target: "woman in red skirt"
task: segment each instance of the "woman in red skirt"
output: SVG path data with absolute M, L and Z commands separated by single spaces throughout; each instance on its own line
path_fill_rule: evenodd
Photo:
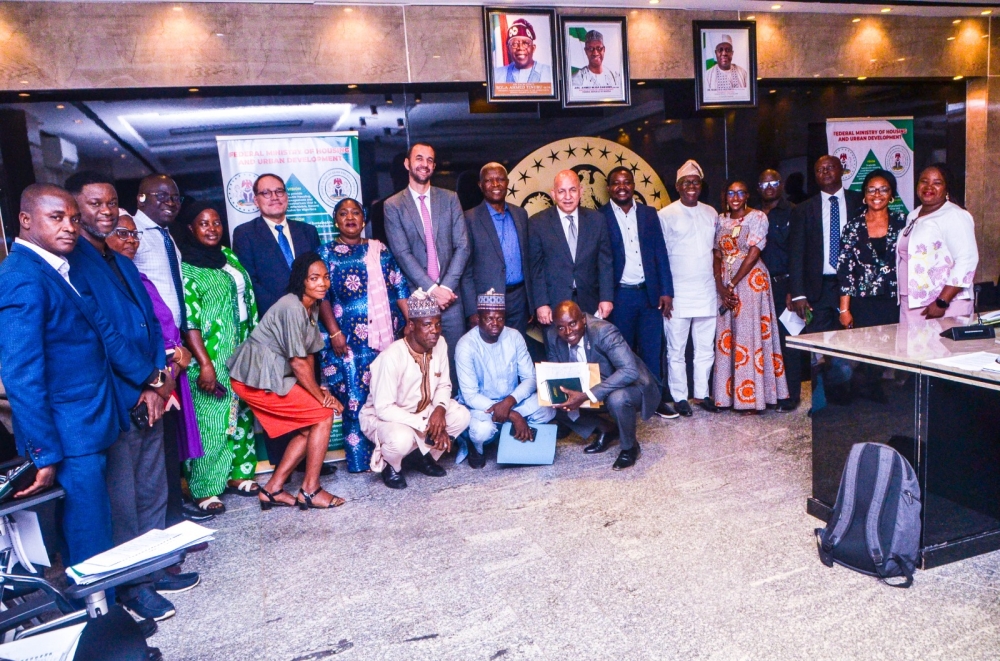
M 298 506 L 303 510 L 311 508 L 325 509 L 342 505 L 344 500 L 323 490 L 318 480 L 328 444 L 334 415 L 344 408 L 328 391 L 319 386 L 315 377 L 314 355 L 325 346 L 317 326 L 318 306 L 330 287 L 329 273 L 324 262 L 314 251 L 297 256 L 292 264 L 288 292 L 271 307 L 249 337 L 236 351 L 228 362 L 233 391 L 248 404 L 267 434 L 273 438 L 298 430 L 267 484 L 260 488 L 259 500 L 262 511 L 275 506 Z M 305 478 L 296 498 L 284 491 L 283 486 L 304 455 L 306 459 Z

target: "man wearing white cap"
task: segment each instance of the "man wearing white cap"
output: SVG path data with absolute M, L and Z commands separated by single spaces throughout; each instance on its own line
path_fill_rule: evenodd
M 723 92 L 731 90 L 746 90 L 748 83 L 748 72 L 737 64 L 733 63 L 733 41 L 731 36 L 727 34 L 722 34 L 715 48 L 715 57 L 716 63 L 706 73 L 705 78 L 706 90 L 712 92 Z
M 687 373 L 685 357 L 689 331 L 694 343 L 694 396 L 702 408 L 713 412 L 717 410 L 709 394 L 708 380 L 714 361 L 714 343 L 718 305 L 713 269 L 713 252 L 717 214 L 712 207 L 699 201 L 704 173 L 696 161 L 690 159 L 678 170 L 675 188 L 681 197 L 658 212 L 671 267 L 674 288 L 673 311 L 671 319 L 664 319 L 668 357 L 668 384 L 677 412 L 686 417 L 693 415 L 688 399 Z

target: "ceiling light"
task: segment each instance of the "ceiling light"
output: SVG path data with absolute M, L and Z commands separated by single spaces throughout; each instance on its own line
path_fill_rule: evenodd
M 890 7 L 885 7 L 880 10 L 882 14 L 883 13 L 888 13 L 892 11 L 892 8 Z
M 433 55 L 432 58 L 435 59 L 439 59 L 442 57 L 439 55 Z
M 187 90 L 191 93 L 195 93 L 199 91 L 199 88 L 193 87 L 191 88 L 190 88 Z
M 355 89 L 359 86 L 356 84 L 350 84 L 346 87 L 349 89 Z
M 345 7 L 344 10 L 345 13 L 351 13 L 353 12 L 353 8 L 349 7 Z
M 123 159 L 126 158 L 126 154 L 123 153 L 119 156 Z
M 776 94 L 777 90 L 776 89 L 772 89 L 768 92 L 771 94 Z
M 758 81 L 762 80 L 762 77 L 757 77 L 757 81 Z
M 988 34 L 985 34 L 981 35 L 981 38 L 988 38 L 989 35 Z
M 386 94 L 385 97 L 385 102 L 388 106 L 393 104 L 393 99 L 391 94 Z M 485 82 L 483 86 L 486 86 Z
M 869 61 L 872 63 L 873 63 L 877 62 L 877 58 L 873 58 Z
M 638 81 L 636 84 L 640 86 L 647 84 L 644 82 L 646 81 Z
M 844 74 L 839 72 L 838 77 L 844 77 Z
M 781 5 L 779 4 L 775 4 L 771 6 L 772 11 L 773 10 L 777 10 L 781 9 Z
M 642 131 L 642 127 L 636 127 L 636 131 L 642 132 L 640 131 Z
M 852 23 L 858 23 L 862 20 L 861 19 L 860 17 L 855 17 L 857 18 L 852 19 Z
M 23 92 L 21 93 L 19 93 L 19 97 L 29 97 L 30 95 L 29 93 Z
M 749 15 L 751 16 L 747 16 L 745 20 L 755 20 L 755 15 Z
M 960 80 L 961 80 L 965 77 L 962 75 L 958 75 L 952 78 L 957 81 Z
M 954 24 L 958 24 L 962 22 L 962 19 L 956 19 L 951 22 Z
M 61 104 L 57 105 L 56 104 L 56 109 L 65 109 L 65 106 Z
M 118 152 L 119 150 L 119 148 L 118 147 L 114 147 L 113 150 L 114 152 Z
M 173 9 L 174 11 L 178 11 L 178 12 L 183 10 L 183 7 L 179 6 L 174 6 Z
M 422 95 L 419 93 L 415 93 L 414 96 L 414 102 L 418 104 L 422 102 Z
M 857 79 L 857 80 L 862 81 L 867 79 L 867 76 L 859 76 Z
M 947 41 L 952 41 L 956 39 L 954 36 L 947 38 Z
M 109 140 L 105 139 L 104 141 L 103 139 L 103 144 L 109 144 L 110 142 Z
M 981 15 L 990 15 L 992 12 L 992 10 L 988 9 L 981 11 Z
M 819 74 L 814 74 L 813 77 L 815 78 L 817 78 L 821 75 Z
M 906 58 L 904 57 L 902 57 L 897 59 L 897 62 L 901 62 L 905 61 Z
M 224 33 L 218 32 L 220 33 L 216 33 L 215 36 L 219 37 L 223 37 L 225 36 Z
M 659 1 L 661 0 L 649 0 L 649 4 L 654 5 L 659 4 Z

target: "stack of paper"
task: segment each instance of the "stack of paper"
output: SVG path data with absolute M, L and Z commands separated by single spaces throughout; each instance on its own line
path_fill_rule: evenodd
M 1000 355 L 988 352 L 982 351 L 957 355 L 946 358 L 928 360 L 927 362 L 944 367 L 948 367 L 971 371 L 979 371 L 1000 372 Z
M 66 569 L 67 575 L 78 584 L 87 585 L 146 561 L 214 539 L 213 535 L 215 531 L 189 521 L 185 521 L 164 530 L 152 530 L 132 540 Z
M 22 639 L 11 643 L 0 645 L 0 659 L 12 661 L 70 661 L 74 659 L 81 635 L 87 623 L 84 622 Z

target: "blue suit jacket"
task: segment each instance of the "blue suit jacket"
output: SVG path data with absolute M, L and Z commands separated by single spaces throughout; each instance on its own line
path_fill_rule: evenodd
M 127 414 L 116 405 L 113 366 L 137 382 L 149 374 L 136 375 L 128 358 L 134 356 L 134 351 L 87 297 L 87 289 L 78 295 L 55 270 L 31 250 L 15 244 L 10 254 L 0 265 L 0 374 L 12 407 L 14 431 L 19 451 L 32 459 L 39 468 L 56 463 L 66 456 L 81 456 L 102 451 L 116 440 L 120 430 L 127 428 Z
M 165 353 L 161 327 L 154 313 L 151 300 L 140 278 L 138 270 L 130 259 L 111 252 L 127 284 L 123 284 L 98 251 L 82 236 L 75 249 L 68 257 L 70 265 L 70 279 L 80 292 L 88 296 L 117 331 L 130 343 L 146 366 L 136 365 L 132 373 L 145 371 L 143 379 L 155 369 L 162 369 L 165 365 Z M 134 383 L 116 372 L 115 388 L 119 406 L 127 411 L 136 405 L 145 382 Z
M 656 211 L 651 207 L 643 204 L 635 203 L 641 255 L 649 304 L 658 308 L 660 296 L 674 296 L 673 284 L 667 252 L 661 226 Z M 613 256 L 614 280 L 616 289 L 621 280 L 625 265 L 624 239 L 612 206 L 613 202 L 609 202 L 600 209 L 606 217 Z
M 257 303 L 260 319 L 275 302 L 287 293 L 290 269 L 279 247 L 274 235 L 264 220 L 260 216 L 237 227 L 233 234 L 233 251 L 250 277 Z M 315 251 L 321 246 L 317 229 L 312 224 L 288 219 L 287 224 L 294 255 L 298 256 L 308 251 Z

